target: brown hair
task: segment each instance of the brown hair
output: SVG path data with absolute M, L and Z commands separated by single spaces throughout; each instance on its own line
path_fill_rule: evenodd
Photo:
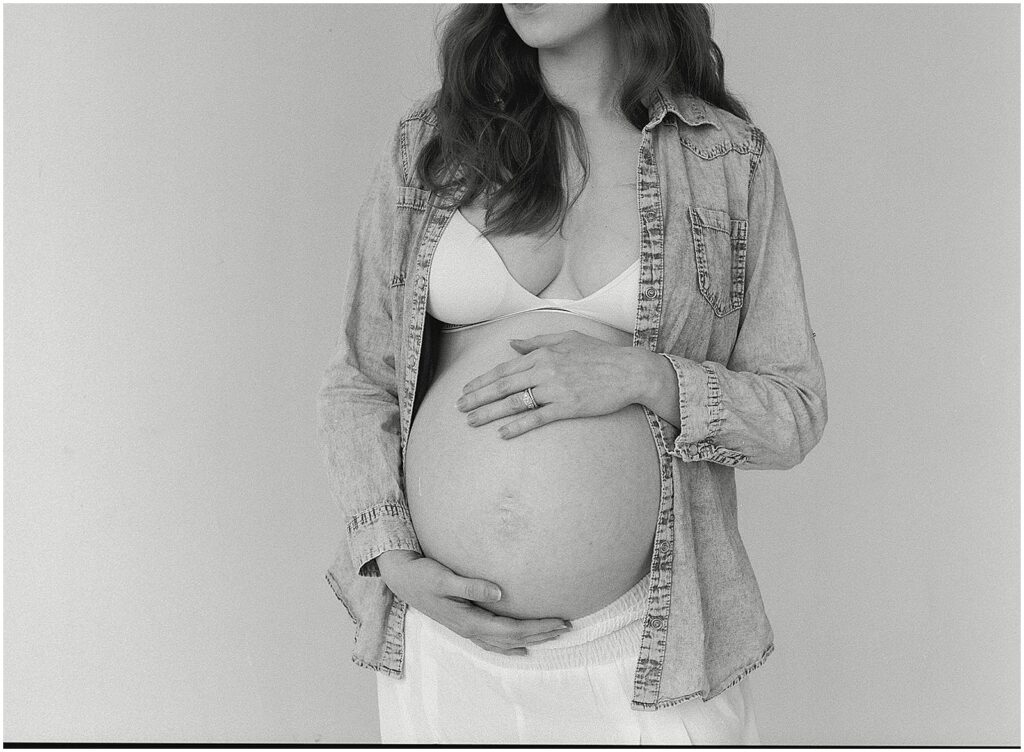
M 456 178 L 441 179 L 447 170 L 461 164 L 466 191 L 461 203 L 472 203 L 482 192 L 488 198 L 485 233 L 548 229 L 557 218 L 560 230 L 565 211 L 578 197 L 567 203 L 563 181 L 566 130 L 584 170 L 584 184 L 589 173 L 584 137 L 576 112 L 552 97 L 543 84 L 536 49 L 525 44 L 511 26 L 501 4 L 462 4 L 447 16 L 437 57 L 442 83 L 432 98 L 438 125 L 420 152 L 415 166 L 420 182 L 430 190 L 445 194 L 456 186 Z M 620 109 L 639 130 L 648 123 L 645 103 L 657 87 L 672 94 L 686 92 L 749 121 L 747 110 L 724 86 L 724 59 L 712 37 L 710 12 L 704 4 L 611 4 L 610 13 L 625 71 L 619 99 Z

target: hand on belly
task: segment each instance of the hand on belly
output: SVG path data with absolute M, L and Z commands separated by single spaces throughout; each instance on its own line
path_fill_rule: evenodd
M 557 420 L 608 415 L 618 412 L 638 399 L 638 351 L 631 346 L 617 345 L 574 329 L 511 342 L 511 347 L 520 354 L 504 361 L 467 382 L 457 403 L 459 409 L 468 414 L 469 425 L 480 426 L 500 418 L 512 416 L 499 430 L 502 438 L 512 438 Z

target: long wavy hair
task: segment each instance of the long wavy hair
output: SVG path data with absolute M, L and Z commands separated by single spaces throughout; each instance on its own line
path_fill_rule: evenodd
M 536 49 L 525 44 L 510 24 L 501 4 L 462 4 L 446 17 L 438 52 L 441 85 L 431 98 L 438 125 L 419 153 L 414 167 L 424 187 L 445 196 L 461 183 L 467 188 L 459 204 L 472 204 L 482 192 L 487 210 L 483 234 L 548 231 L 556 221 L 561 232 L 566 210 L 577 200 L 584 187 L 568 202 L 563 173 L 568 138 L 583 169 L 583 186 L 589 174 L 589 160 L 582 128 L 575 110 L 553 98 L 543 83 Z M 711 14 L 704 4 L 612 4 L 609 13 L 624 71 L 617 105 L 638 130 L 648 123 L 645 103 L 658 86 L 672 94 L 687 92 L 750 122 L 746 108 L 724 86 L 724 57 L 711 35 Z M 461 180 L 454 172 L 461 165 Z

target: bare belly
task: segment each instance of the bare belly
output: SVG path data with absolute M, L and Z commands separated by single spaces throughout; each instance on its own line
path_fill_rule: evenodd
M 435 379 L 419 407 L 409 435 L 405 470 L 406 492 L 415 530 L 424 552 L 462 576 L 487 579 L 502 587 L 503 600 L 486 606 L 495 613 L 518 617 L 577 617 L 597 611 L 631 588 L 649 569 L 660 494 L 660 472 L 657 452 L 643 409 L 635 403 L 611 415 L 557 421 L 506 441 L 496 433 L 512 417 L 472 428 L 455 404 L 467 381 L 518 355 L 508 344 L 509 339 L 574 329 L 619 345 L 630 345 L 632 336 L 598 322 L 560 312 L 529 312 L 468 330 L 441 334 L 440 357 Z

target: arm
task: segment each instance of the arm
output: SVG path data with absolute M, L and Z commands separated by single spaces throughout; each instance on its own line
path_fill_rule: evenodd
M 711 361 L 700 363 L 671 353 L 641 354 L 639 367 L 645 387 L 641 403 L 681 429 L 669 452 L 685 461 L 705 460 L 748 469 L 786 469 L 797 465 L 819 441 L 827 421 L 827 402 L 824 372 L 809 320 L 796 239 L 775 154 L 767 139 L 751 179 L 745 297 L 736 341 L 727 365 Z
M 317 436 L 333 494 L 344 512 L 352 565 L 360 576 L 380 576 L 375 557 L 387 550 L 400 549 L 421 552 L 411 521 L 400 475 L 400 426 L 389 276 L 392 233 L 397 219 L 396 208 L 401 176 L 397 131 L 379 155 L 368 191 L 359 209 L 348 275 L 341 305 L 341 325 L 335 353 L 326 369 L 317 398 Z

